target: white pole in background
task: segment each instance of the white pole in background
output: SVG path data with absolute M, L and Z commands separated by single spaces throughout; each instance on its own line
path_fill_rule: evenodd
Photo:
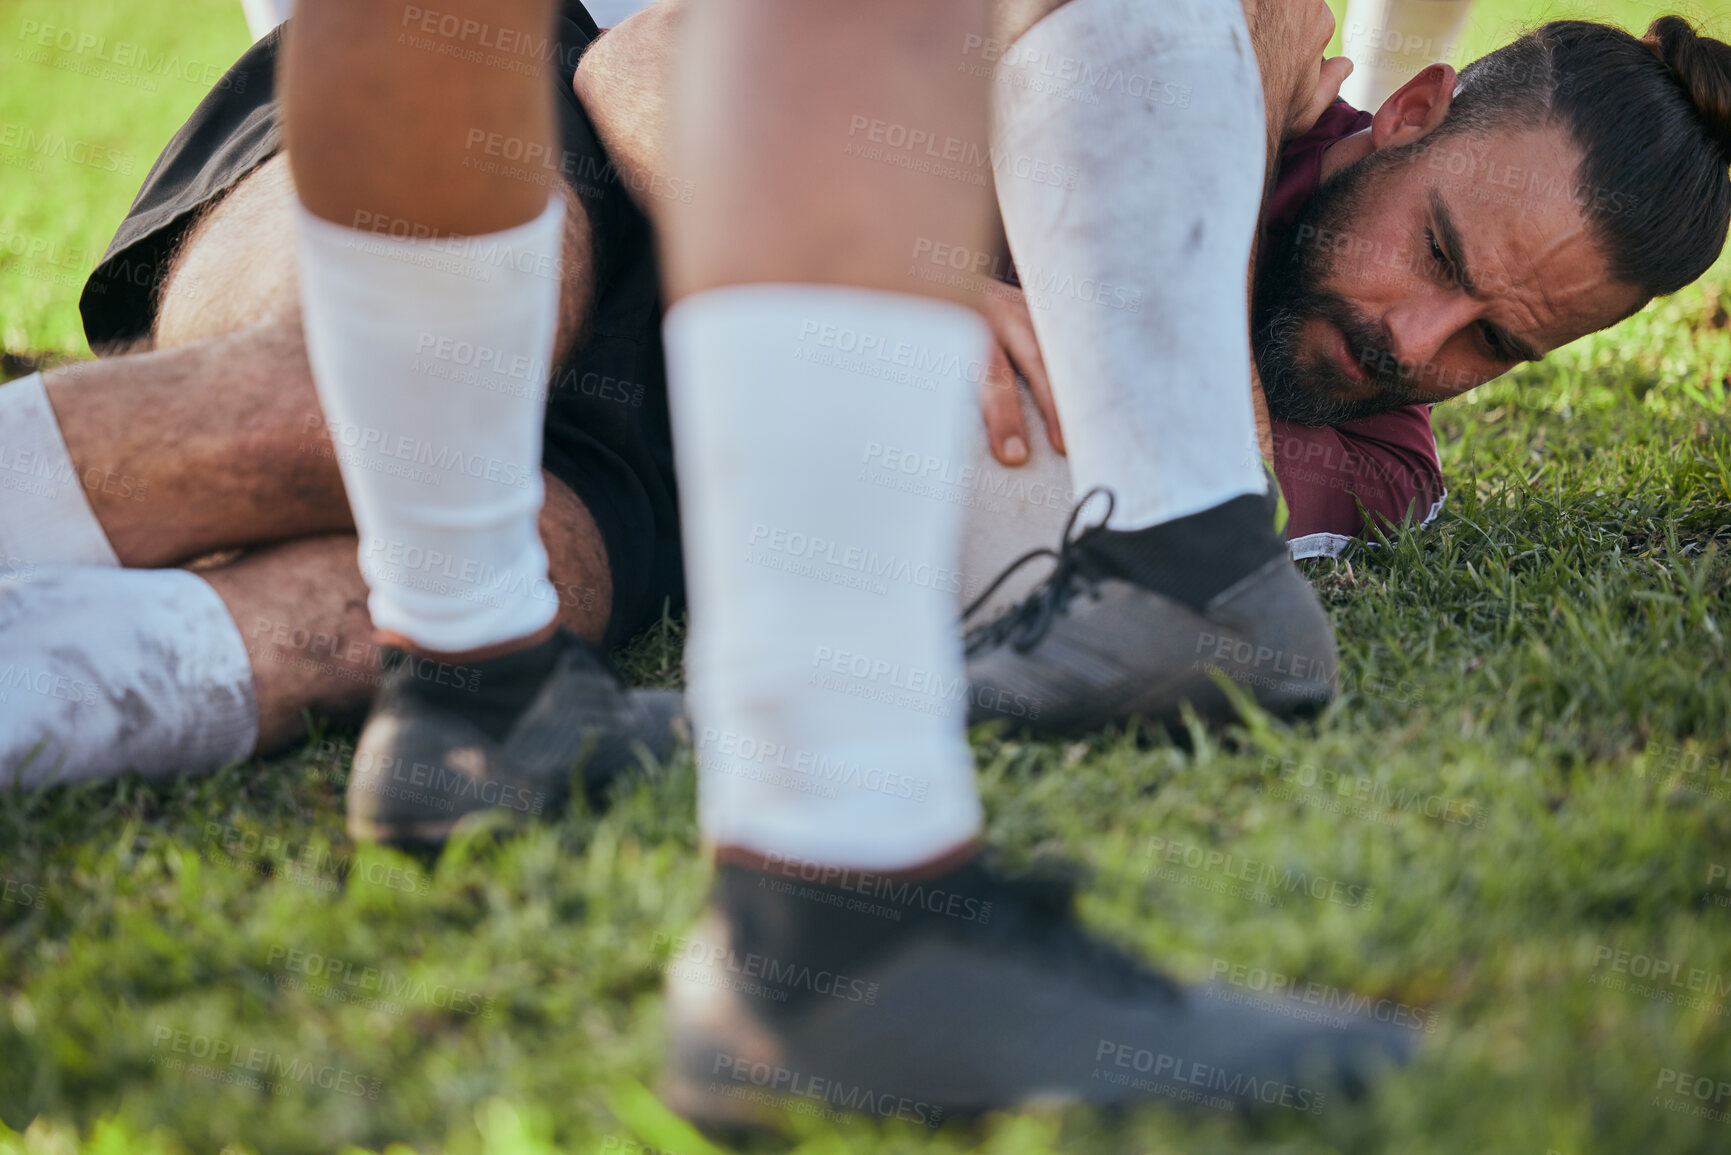
M 256 43 L 290 16 L 294 0 L 242 0 L 250 33 Z
M 600 28 L 609 28 L 617 25 L 638 12 L 650 6 L 653 0 L 584 0 L 585 6 Z
M 1428 64 L 1445 61 L 1459 67 L 1458 53 L 1470 0 L 1349 0 L 1342 28 L 1342 53 L 1354 61 L 1355 70 L 1342 89 L 1343 99 L 1361 110 L 1375 111 L 1385 99 Z

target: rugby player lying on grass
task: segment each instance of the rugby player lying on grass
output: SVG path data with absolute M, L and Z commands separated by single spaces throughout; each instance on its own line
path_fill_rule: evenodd
M 344 720 L 364 712 L 378 673 L 351 522 L 333 455 L 392 431 L 328 428 L 313 395 L 296 317 L 288 184 L 271 97 L 276 36 L 237 62 L 251 82 L 219 86 L 164 153 L 81 302 L 92 347 L 114 356 L 0 387 L 0 437 L 39 477 L 0 499 L 0 549 L 17 563 L 0 609 L 11 672 L 0 707 L 0 775 L 73 780 L 124 772 L 180 774 L 283 748 L 303 735 L 307 712 Z M 1722 248 L 1731 207 L 1731 49 L 1664 20 L 1645 44 L 1617 30 L 1573 22 L 1545 26 L 1455 75 L 1446 64 L 1427 68 L 1371 117 L 1335 103 L 1313 123 L 1312 91 L 1270 83 L 1271 125 L 1296 126 L 1269 202 L 1256 298 L 1255 351 L 1274 424 L 1272 450 L 1298 541 L 1360 533 L 1359 504 L 1389 523 L 1429 514 L 1443 493 L 1426 407 L 1619 319 L 1700 276 Z M 571 4 L 557 46 L 564 156 L 525 167 L 526 177 L 564 185 L 569 201 L 563 321 L 549 388 L 543 526 L 554 578 L 545 589 L 513 590 L 451 558 L 391 557 L 385 562 L 482 597 L 554 598 L 562 623 L 587 637 L 620 642 L 681 602 L 681 564 L 662 370 L 652 218 L 700 194 L 658 161 L 671 5 L 655 7 L 605 37 Z M 861 473 L 878 484 L 914 480 L 970 507 L 969 547 L 960 573 L 915 575 L 971 597 L 1011 554 L 1052 541 L 1072 501 L 1061 460 L 1023 434 L 1026 458 L 1008 442 L 1020 403 L 981 371 L 994 447 L 1021 472 L 990 461 L 907 463 L 893 446 L 868 447 Z M 1060 440 L 1028 313 L 994 293 L 996 328 Z M 858 560 L 769 534 L 756 546 L 834 580 L 874 580 Z M 399 445 L 403 469 L 489 469 L 444 446 Z M 454 375 L 485 350 L 449 348 L 427 333 L 426 371 Z M 512 164 L 511 141 L 480 140 L 476 163 Z M 814 334 L 814 355 L 847 355 L 845 335 Z M 1305 60 L 1319 60 L 1321 39 L 1273 41 Z M 249 552 L 191 571 L 168 568 L 236 548 Z M 1027 269 L 1035 293 L 1081 290 Z M 461 682 L 471 672 L 429 663 L 424 676 Z M 547 367 L 523 366 L 523 389 L 542 389 Z M 1310 66 L 1311 88 L 1339 80 Z

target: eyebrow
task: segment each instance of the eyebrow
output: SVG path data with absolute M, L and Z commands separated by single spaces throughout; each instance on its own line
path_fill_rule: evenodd
M 1464 261 L 1465 247 L 1449 207 L 1438 190 L 1433 188 L 1429 190 L 1429 202 L 1438 233 L 1453 265 L 1457 279 L 1467 293 L 1476 299 L 1483 299 Z M 1521 360 L 1529 362 L 1540 362 L 1544 357 L 1533 346 L 1500 326 L 1493 326 L 1505 346 Z

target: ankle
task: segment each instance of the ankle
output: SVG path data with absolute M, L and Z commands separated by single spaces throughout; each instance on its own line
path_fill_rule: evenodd
M 503 741 L 512 726 L 533 701 L 567 649 L 584 643 L 568 634 L 557 631 L 528 646 L 513 643 L 511 648 L 480 659 L 465 655 L 432 655 L 421 651 L 390 646 L 381 649 L 380 663 L 382 671 L 396 676 L 398 691 L 407 691 L 422 700 L 461 714 L 494 740 Z
M 394 631 L 381 629 L 375 630 L 375 639 L 380 646 L 392 648 L 417 657 L 453 665 L 471 664 L 488 661 L 510 654 L 530 650 L 549 641 L 558 632 L 558 622 L 554 619 L 537 631 L 520 637 L 464 651 L 440 651 L 421 646 L 405 635 Z
M 1090 560 L 1104 574 L 1137 584 L 1201 610 L 1220 593 L 1287 552 L 1285 542 L 1273 528 L 1272 498 L 1265 494 L 1247 494 L 1192 515 L 1139 530 L 1107 530 L 1090 535 L 1085 546 Z
M 884 872 L 831 866 L 776 856 L 756 856 L 756 865 L 745 865 L 729 851 L 719 852 L 714 896 L 716 906 L 733 922 L 735 929 L 764 953 L 820 950 L 842 962 L 873 954 L 905 934 L 939 919 L 983 923 L 989 918 L 979 844 L 972 840 L 917 866 Z
M 978 838 L 970 838 L 917 863 L 903 867 L 879 869 L 847 868 L 755 850 L 746 847 L 725 845 L 714 848 L 714 858 L 717 865 L 768 874 L 774 874 L 808 883 L 845 886 L 848 878 L 884 879 L 893 882 L 920 882 L 951 872 L 977 857 L 982 850 Z

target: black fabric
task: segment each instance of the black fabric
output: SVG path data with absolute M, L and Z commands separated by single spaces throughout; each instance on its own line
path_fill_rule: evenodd
M 1270 496 L 1244 495 L 1202 512 L 1137 531 L 1101 531 L 1090 534 L 1082 547 L 1095 570 L 1151 589 L 1201 610 L 1218 594 L 1288 550 L 1286 544 L 1274 530 Z
M 731 863 L 717 864 L 713 899 L 729 920 L 731 946 L 738 957 L 759 956 L 779 971 L 794 967 L 835 974 L 837 987 L 867 971 L 875 960 L 899 948 L 910 936 L 922 930 L 927 918 L 918 902 L 905 901 L 909 893 L 966 896 L 977 918 L 982 880 L 976 859 L 957 868 L 913 886 L 903 887 L 888 875 L 785 861 L 760 870 Z M 797 1018 L 817 997 L 808 986 L 788 990 L 785 1002 L 765 1004 L 765 1013 L 777 1018 Z M 877 901 L 886 888 L 904 901 Z
M 552 373 L 546 415 L 543 464 L 580 497 L 596 522 L 607 550 L 614 592 L 607 644 L 622 642 L 656 621 L 666 604 L 676 611 L 685 604 L 677 502 L 660 330 L 661 306 L 652 230 L 621 180 L 571 86 L 581 54 L 601 33 L 577 0 L 563 0 L 547 71 L 556 91 L 559 135 L 564 152 L 560 172 L 579 198 L 591 224 L 595 286 L 592 316 L 579 345 Z M 200 214 L 283 147 L 273 84 L 284 29 L 279 28 L 250 48 L 208 94 L 155 163 L 79 301 L 88 341 L 100 355 L 124 351 L 153 331 L 159 294 L 180 245 Z
M 380 670 L 392 678 L 396 691 L 410 693 L 437 709 L 462 716 L 495 741 L 504 742 L 514 724 L 533 701 L 568 647 L 594 648 L 562 629 L 537 645 L 482 661 L 470 661 L 457 666 L 413 655 L 395 646 L 380 647 Z
M 103 258 L 89 278 L 79 301 L 88 343 L 100 355 L 123 352 L 135 342 L 151 336 L 158 293 L 167 278 L 178 246 L 200 212 L 282 148 L 282 133 L 275 114 L 274 90 L 276 59 L 283 32 L 280 26 L 247 50 L 210 91 L 157 159 Z
M 935 934 L 971 940 L 977 949 L 1019 965 L 1046 966 L 1055 972 L 1082 976 L 1088 984 L 1135 996 L 1178 997 L 1171 980 L 1085 932 L 1075 918 L 1076 875 L 1070 870 L 1048 866 L 1012 874 L 984 853 L 937 874 L 915 880 L 895 875 L 782 859 L 757 869 L 726 862 L 717 865 L 713 898 L 729 922 L 730 945 L 738 961 L 757 955 L 763 972 L 797 973 L 804 968 L 833 975 L 834 983 L 794 985 L 784 1001 L 765 1001 L 760 1011 L 772 1019 L 796 1019 L 831 986 L 841 988 L 870 974 L 879 960 L 903 948 L 915 936 Z

